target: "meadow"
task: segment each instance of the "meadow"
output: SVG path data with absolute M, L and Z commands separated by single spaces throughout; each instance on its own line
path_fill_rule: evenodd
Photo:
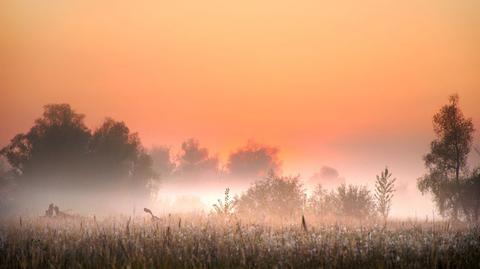
M 38 217 L 3 219 L 0 225 L 0 268 L 7 268 L 480 268 L 480 229 L 476 226 L 446 222 L 418 221 L 391 221 L 387 223 L 340 220 L 325 220 L 308 217 L 303 225 L 301 220 L 255 220 L 239 219 L 234 216 L 222 217 L 211 214 L 160 215 L 156 220 L 148 216 L 134 217 L 119 216 L 100 219 L 93 217 L 57 218 Z

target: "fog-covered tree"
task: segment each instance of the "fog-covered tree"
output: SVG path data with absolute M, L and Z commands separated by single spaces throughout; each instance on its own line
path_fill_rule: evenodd
M 137 133 L 130 133 L 129 129 L 124 122 L 114 120 L 108 117 L 93 133 L 89 146 L 92 163 L 96 166 L 95 172 L 100 176 L 103 174 L 109 178 L 121 177 L 127 175 L 131 172 L 133 165 L 141 151 L 141 145 Z
M 68 104 L 45 105 L 42 117 L 36 120 L 34 126 L 25 134 L 17 134 L 1 152 L 7 159 L 16 175 L 15 180 L 18 184 L 17 190 L 20 198 L 25 200 L 32 193 L 44 199 L 48 198 L 49 193 L 61 194 L 65 191 L 77 192 L 90 190 L 98 194 L 104 191 L 118 190 L 146 194 L 148 190 L 148 185 L 155 175 L 152 169 L 152 161 L 143 148 L 137 134 L 131 133 L 125 123 L 108 118 L 92 133 L 84 123 L 84 116 L 75 112 Z
M 278 176 L 273 173 L 269 173 L 267 177 L 261 180 L 256 181 L 251 187 L 236 200 L 236 212 L 243 215 L 258 217 L 270 216 L 283 217 L 291 217 L 300 214 L 304 205 L 306 196 L 298 176 L 294 177 Z
M 103 186 L 109 186 L 116 185 L 119 187 L 123 187 L 127 186 L 130 190 L 145 191 L 150 180 L 154 178 L 155 174 L 152 167 L 153 163 L 151 158 L 145 151 L 142 146 L 139 138 L 136 133 L 131 133 L 129 129 L 124 122 L 114 120 L 108 117 L 93 133 L 89 146 L 92 165 L 92 169 L 95 179 Z
M 375 188 L 375 192 L 374 196 L 376 201 L 376 207 L 378 212 L 383 218 L 386 222 L 390 211 L 393 196 L 395 191 L 394 187 L 394 183 L 396 180 L 396 178 L 391 178 L 392 174 L 389 172 L 388 168 L 384 168 L 386 169 L 380 173 L 382 174 L 376 176 Z
M 336 188 L 341 185 L 345 183 L 345 178 L 341 177 L 336 169 L 332 167 L 326 166 L 322 166 L 320 170 L 312 175 L 309 180 L 309 184 L 316 186 L 321 183 L 322 188 L 329 189 Z
M 214 175 L 218 173 L 218 158 L 214 156 L 210 156 L 208 149 L 204 147 L 201 147 L 198 140 L 192 138 L 182 143 L 180 155 L 179 153 L 178 158 L 178 164 L 174 172 L 175 176 L 186 176 L 188 177 L 195 176 Z
M 158 174 L 160 178 L 165 178 L 171 175 L 174 170 L 176 166 L 175 162 L 172 160 L 171 153 L 171 149 L 168 147 L 161 146 L 163 147 L 156 147 L 152 148 L 149 152 L 149 154 L 152 158 L 153 162 L 153 167 L 154 171 Z
M 466 205 L 465 197 L 462 194 L 465 182 L 469 176 L 467 172 L 467 161 L 468 155 L 471 149 L 474 127 L 471 119 L 464 116 L 458 105 L 459 100 L 458 95 L 454 95 L 449 98 L 449 103 L 443 106 L 433 117 L 433 126 L 436 137 L 431 143 L 430 148 L 430 152 L 424 156 L 425 165 L 429 172 L 418 180 L 418 187 L 423 193 L 430 192 L 433 196 L 435 202 L 440 212 L 445 216 L 449 216 L 455 219 L 459 219 L 462 214 L 468 219 L 470 214 Z
M 155 185 L 152 181 L 156 178 L 156 174 L 153 169 L 153 161 L 143 148 L 137 133 L 132 133 L 124 122 L 115 120 L 107 117 L 102 124 L 93 132 L 89 147 L 90 151 L 92 177 L 96 182 L 91 186 L 96 186 L 100 188 L 107 188 L 115 190 L 126 190 L 135 197 L 148 197 L 150 191 Z
M 259 144 L 249 141 L 246 146 L 239 148 L 228 157 L 227 166 L 228 171 L 232 176 L 247 177 L 265 177 L 270 170 L 279 174 L 281 167 L 281 163 L 278 156 L 278 149 L 274 147 L 271 147 Z
M 131 175 L 129 183 L 131 192 L 137 195 L 137 197 L 141 197 L 148 198 L 150 194 L 155 195 L 158 190 L 159 186 L 158 181 L 158 174 L 154 171 L 153 166 L 153 161 L 150 155 L 148 155 L 142 148 L 138 153 L 134 162 L 133 163 L 133 167 L 130 173 Z
M 43 184 L 47 183 L 64 184 L 72 184 L 71 180 L 75 181 L 79 178 L 75 176 L 84 172 L 88 154 L 89 141 L 91 136 L 90 131 L 85 125 L 83 120 L 84 116 L 75 112 L 68 104 L 45 105 L 42 117 L 37 119 L 33 127 L 25 134 L 22 133 L 15 136 L 7 146 L 2 149 L 1 153 L 5 156 L 12 167 L 17 170 L 20 175 L 21 182 L 27 184 Z

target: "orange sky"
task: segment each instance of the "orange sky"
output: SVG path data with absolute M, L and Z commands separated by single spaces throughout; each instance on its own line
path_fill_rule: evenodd
M 367 182 L 387 164 L 402 182 L 412 183 L 423 171 L 422 158 L 432 137 L 431 117 L 447 99 L 449 94 L 458 92 L 463 110 L 480 127 L 480 0 L 375 1 L 207 1 L 58 1 L 8 0 L 0 2 L 0 145 L 5 145 L 14 134 L 28 130 L 46 103 L 69 102 L 77 111 L 85 113 L 88 126 L 97 126 L 106 115 L 125 121 L 131 129 L 138 132 L 146 146 L 167 144 L 175 147 L 186 138 L 195 137 L 223 158 L 234 148 L 250 139 L 280 147 L 285 171 L 309 176 L 323 165 L 334 166 L 347 180 Z M 480 143 L 477 131 L 476 144 Z

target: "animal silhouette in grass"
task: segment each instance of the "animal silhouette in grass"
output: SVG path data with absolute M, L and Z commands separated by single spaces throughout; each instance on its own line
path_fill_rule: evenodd
M 48 208 L 45 212 L 45 217 L 54 218 L 52 217 L 69 218 L 73 218 L 74 216 L 65 212 L 60 210 L 58 206 L 52 203 L 50 203 Z
M 159 220 L 160 218 L 154 215 L 150 209 L 146 208 L 144 208 L 144 212 L 145 212 L 151 215 L 152 220 L 155 221 Z

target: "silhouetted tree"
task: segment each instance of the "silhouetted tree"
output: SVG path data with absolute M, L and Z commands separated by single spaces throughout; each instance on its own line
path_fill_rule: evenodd
M 93 132 L 89 147 L 94 176 L 92 175 L 98 185 L 104 188 L 110 188 L 127 189 L 132 193 L 139 197 L 148 197 L 149 189 L 153 186 L 151 181 L 157 177 L 152 167 L 153 163 L 151 157 L 144 151 L 137 133 L 131 133 L 129 129 L 124 122 L 114 120 L 108 117 L 99 128 Z
M 176 166 L 171 157 L 171 152 L 170 148 L 166 147 L 154 147 L 154 148 L 150 150 L 149 154 L 152 158 L 153 162 L 153 167 L 154 171 L 158 174 L 160 178 L 164 178 L 170 176 L 174 170 Z
M 249 216 L 262 216 L 291 217 L 300 214 L 305 201 L 305 193 L 301 184 L 298 176 L 292 177 L 278 176 L 273 173 L 269 173 L 267 177 L 262 180 L 257 181 L 243 194 L 236 200 L 236 213 L 243 214 Z
M 73 111 L 68 104 L 45 105 L 43 116 L 35 121 L 34 125 L 27 134 L 17 134 L 1 152 L 8 160 L 16 174 L 15 179 L 17 183 L 15 197 L 19 205 L 34 207 L 36 202 L 51 202 L 52 194 L 58 199 L 67 199 L 72 203 L 85 201 L 84 195 L 89 195 L 89 201 L 94 204 L 96 200 L 99 204 L 109 199 L 107 194 L 117 194 L 116 199 L 125 198 L 123 202 L 147 198 L 151 182 L 156 177 L 152 167 L 152 161 L 143 148 L 137 134 L 131 133 L 125 123 L 108 118 L 93 133 L 86 127 L 83 121 L 84 116 Z M 131 194 L 134 196 L 126 196 L 122 194 Z M 32 204 L 27 203 L 34 200 Z
M 132 169 L 133 165 L 141 151 L 141 146 L 138 136 L 134 133 L 130 133 L 129 129 L 124 122 L 116 121 L 108 117 L 94 132 L 89 145 L 91 161 L 95 166 L 95 174 L 106 179 L 111 179 L 128 176 Z
M 433 118 L 433 122 L 436 139 L 431 142 L 431 148 L 429 153 L 425 155 L 424 160 L 428 173 L 418 180 L 418 187 L 423 193 L 427 192 L 431 192 L 439 210 L 444 215 L 448 215 L 455 219 L 459 218 L 460 213 L 468 214 L 466 204 L 462 196 L 463 183 L 468 176 L 465 172 L 468 155 L 471 149 L 474 127 L 471 119 L 466 119 L 458 106 L 458 95 L 454 95 L 449 98 L 449 103 L 441 108 L 441 109 Z
M 155 192 L 157 192 L 159 187 L 157 179 L 158 179 L 158 174 L 154 171 L 153 166 L 153 161 L 150 155 L 148 155 L 142 148 L 138 153 L 133 164 L 133 168 L 131 172 L 130 189 L 138 197 L 142 197 L 147 198 L 151 195 L 155 195 Z
M 392 202 L 393 195 L 395 190 L 394 187 L 394 183 L 396 180 L 396 178 L 391 178 L 392 174 L 389 172 L 388 168 L 384 168 L 386 169 L 380 173 L 382 174 L 376 176 L 375 189 L 375 195 L 377 210 L 382 217 L 386 221 L 389 214 Z
M 71 180 L 78 180 L 77 175 L 84 171 L 88 153 L 88 147 L 90 136 L 90 132 L 83 122 L 84 116 L 73 111 L 68 104 L 56 104 L 52 105 L 45 105 L 42 117 L 36 120 L 34 126 L 25 134 L 19 134 L 15 136 L 7 146 L 2 149 L 2 153 L 13 167 L 21 175 L 20 178 L 23 183 L 34 184 L 43 184 L 47 183 L 64 184 L 72 184 Z
M 198 141 L 192 138 L 182 143 L 181 152 L 178 157 L 178 165 L 174 172 L 178 176 L 188 176 L 186 177 L 195 176 L 210 175 L 214 175 L 218 173 L 218 158 L 209 155 L 208 149 L 200 146 Z
M 273 171 L 276 173 L 280 173 L 281 163 L 278 157 L 278 149 L 276 148 L 262 145 L 249 141 L 246 146 L 243 147 L 232 153 L 228 158 L 227 167 L 228 171 L 232 176 L 249 177 L 261 177 L 266 176 L 269 171 Z

